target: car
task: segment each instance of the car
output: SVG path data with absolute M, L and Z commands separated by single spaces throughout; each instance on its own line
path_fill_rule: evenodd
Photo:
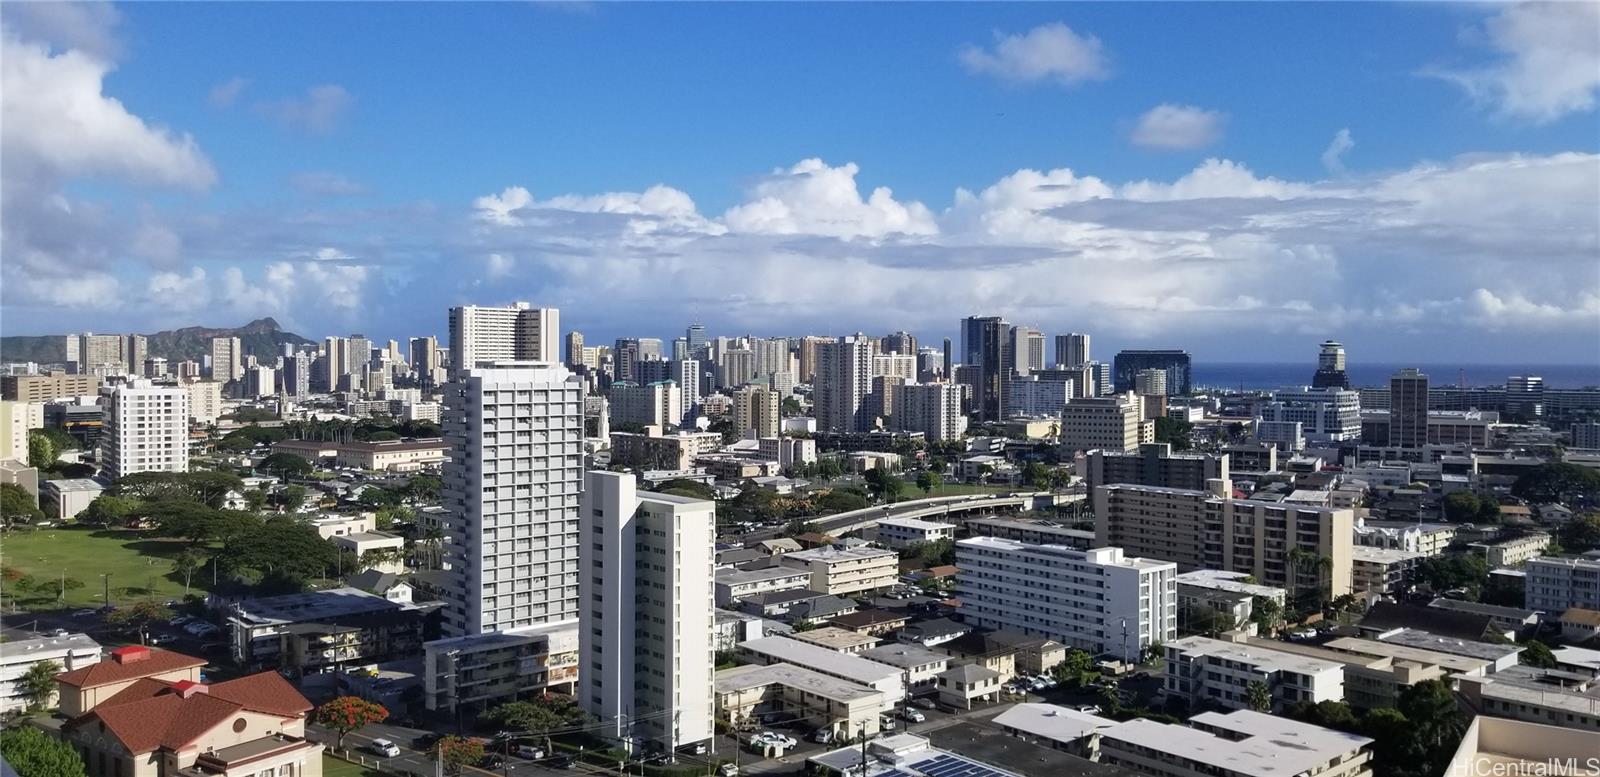
M 1096 705 L 1082 705 L 1075 707 L 1076 711 L 1089 714 L 1098 714 L 1101 712 L 1101 708 Z
M 880 729 L 883 730 L 890 731 L 895 730 L 897 724 L 892 716 L 884 715 L 880 715 Z
M 543 759 L 546 754 L 542 747 L 523 744 L 519 744 L 514 747 L 513 752 L 517 757 L 530 760 L 534 760 Z
M 718 769 L 718 777 L 737 777 L 738 773 L 738 765 L 731 763 L 723 763 Z
M 544 762 L 545 766 L 553 769 L 570 770 L 575 767 L 576 760 L 573 756 L 567 755 L 559 755 L 551 758 Z
M 442 735 L 435 733 L 429 732 L 418 736 L 413 739 L 412 744 L 413 749 L 424 752 L 431 751 Z
M 194 620 L 191 616 L 183 615 L 177 615 L 169 620 L 169 623 L 174 626 L 182 626 Z
M 176 637 L 169 635 L 155 634 L 157 635 L 151 635 L 147 641 L 148 645 L 158 646 L 171 643 L 175 641 Z
M 820 728 L 812 735 L 812 740 L 817 743 L 826 745 L 832 743 L 834 737 L 833 730 L 826 728 Z
M 921 723 L 926 722 L 927 718 L 922 712 L 914 709 L 905 709 L 900 713 L 900 717 L 908 722 L 915 723 Z
M 929 710 L 935 709 L 937 706 L 936 702 L 930 698 L 925 697 L 915 699 L 911 702 L 914 706 Z
M 1296 639 L 1305 640 L 1315 639 L 1318 635 L 1317 631 L 1313 629 L 1305 629 L 1293 633 L 1291 636 Z
M 399 756 L 401 752 L 398 746 L 391 741 L 383 738 L 379 738 L 373 740 L 367 744 L 366 749 L 372 753 L 382 757 L 395 757 Z
M 798 740 L 793 738 L 776 732 L 768 731 L 763 731 L 755 736 L 762 743 L 789 749 L 793 748 L 798 745 Z
M 70 617 L 77 618 L 92 618 L 98 614 L 98 610 L 92 609 L 82 609 L 73 612 Z

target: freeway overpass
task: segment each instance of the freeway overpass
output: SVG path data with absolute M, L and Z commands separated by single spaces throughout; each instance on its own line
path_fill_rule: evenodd
M 928 519 L 935 520 L 991 514 L 1003 511 L 1018 511 L 1044 508 L 1084 498 L 1078 494 L 1053 494 L 1049 492 L 1025 492 L 1012 494 L 986 494 L 939 497 L 911 500 L 845 512 L 811 520 L 824 534 L 837 535 L 874 526 L 880 520 L 887 517 Z

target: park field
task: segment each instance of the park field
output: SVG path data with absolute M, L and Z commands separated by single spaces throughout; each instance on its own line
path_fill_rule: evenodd
M 330 756 L 324 754 L 323 758 L 322 771 L 323 777 L 383 777 L 384 773 L 363 767 L 354 763 Z
M 22 590 L 8 584 L 7 600 L 14 596 L 21 609 L 39 611 L 104 606 L 105 575 L 109 575 L 112 604 L 150 597 L 165 601 L 184 597 L 183 578 L 173 572 L 172 559 L 186 547 L 185 541 L 150 536 L 147 532 L 82 528 L 59 528 L 7 533 L 0 540 L 0 564 L 42 582 L 55 583 Z M 195 576 L 193 593 L 200 593 L 201 573 Z M 68 580 L 64 598 L 60 598 L 60 580 Z

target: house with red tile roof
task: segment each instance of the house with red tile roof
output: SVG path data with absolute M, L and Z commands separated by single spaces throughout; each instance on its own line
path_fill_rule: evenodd
M 117 650 L 102 663 L 57 676 L 64 700 L 76 692 L 82 708 L 60 727 L 61 738 L 80 753 L 90 777 L 321 777 L 322 746 L 305 739 L 305 721 L 313 705 L 277 672 L 266 672 L 209 685 L 199 681 L 198 668 L 205 662 L 180 654 L 136 646 Z

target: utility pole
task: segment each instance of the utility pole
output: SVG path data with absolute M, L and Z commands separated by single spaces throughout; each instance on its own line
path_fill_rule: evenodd
M 110 573 L 103 573 L 103 597 L 105 606 L 112 606 L 109 583 L 110 577 Z

